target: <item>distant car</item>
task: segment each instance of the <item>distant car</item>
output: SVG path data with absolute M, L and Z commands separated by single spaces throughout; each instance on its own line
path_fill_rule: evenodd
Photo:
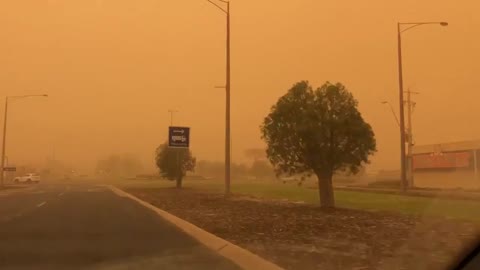
M 37 174 L 33 173 L 29 173 L 24 176 L 15 177 L 14 180 L 15 183 L 39 183 L 40 181 L 40 176 Z

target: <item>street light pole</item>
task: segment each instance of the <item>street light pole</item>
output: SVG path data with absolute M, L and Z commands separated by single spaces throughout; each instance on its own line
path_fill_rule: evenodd
M 8 103 L 9 99 L 18 99 L 32 97 L 48 97 L 48 95 L 27 95 L 23 96 L 8 96 L 5 98 L 4 119 L 3 135 L 2 148 L 2 153 L 1 160 L 0 164 L 1 164 L 0 168 L 1 172 L 0 173 L 0 187 L 4 187 L 4 175 L 5 161 L 6 143 L 7 125 L 8 107 Z
M 225 87 L 226 91 L 226 111 L 225 118 L 226 116 L 225 137 L 225 195 L 228 196 L 230 195 L 231 171 L 231 113 L 230 115 L 231 107 L 231 99 L 230 92 L 231 82 L 230 84 L 231 77 L 230 44 L 230 2 L 223 0 L 217 0 L 226 4 L 226 9 L 217 4 L 211 0 L 206 0 L 218 8 L 226 14 L 227 33 L 226 34 L 226 83 Z
M 405 126 L 404 103 L 403 75 L 402 50 L 402 38 L 401 34 L 406 31 L 418 26 L 430 24 L 438 24 L 442 26 L 448 26 L 448 23 L 444 22 L 425 22 L 403 23 L 398 22 L 397 27 L 398 51 L 398 61 L 399 83 L 399 102 L 400 114 L 399 118 L 400 126 L 400 153 L 401 185 L 402 191 L 406 191 L 408 187 L 407 175 L 406 166 L 406 147 L 405 145 L 406 141 Z M 402 25 L 410 26 L 402 30 Z
M 407 114 L 408 126 L 406 131 L 407 133 L 407 164 L 408 170 L 407 177 L 408 181 L 408 186 L 412 188 L 414 187 L 414 183 L 413 152 L 413 145 L 414 147 L 413 138 L 413 127 L 412 118 L 413 108 L 415 103 L 412 101 L 411 96 L 413 94 L 420 94 L 417 92 L 413 92 L 409 89 L 407 92 Z
M 170 110 L 168 111 L 170 114 L 170 118 L 171 122 L 170 120 L 170 126 L 173 126 L 173 117 L 174 113 L 179 112 L 176 110 Z
M 3 187 L 4 185 L 4 177 L 5 159 L 6 133 L 7 129 L 7 125 L 8 105 L 8 98 L 7 96 L 5 100 L 4 115 L 4 120 L 3 135 L 2 148 L 1 165 L 0 182 L 0 186 Z
M 227 54 L 226 59 L 227 63 L 226 72 L 226 122 L 225 149 L 226 147 L 225 156 L 225 193 L 227 196 L 230 195 L 231 167 L 231 131 L 230 102 L 230 76 L 231 72 L 230 67 L 231 62 L 230 61 L 230 3 L 226 1 L 227 5 L 227 50 Z
M 403 78 L 402 57 L 402 50 L 401 29 L 401 25 L 402 24 L 398 23 L 398 54 L 399 76 L 399 104 L 400 112 L 399 110 L 400 115 L 399 119 L 400 127 L 400 151 L 401 167 L 400 165 L 401 171 L 401 185 L 402 191 L 406 191 L 407 187 L 406 178 L 406 170 L 405 164 L 406 166 L 405 147 L 405 133 L 404 110 Z

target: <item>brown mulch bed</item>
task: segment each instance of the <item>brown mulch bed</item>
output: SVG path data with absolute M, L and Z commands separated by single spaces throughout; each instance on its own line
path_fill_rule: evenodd
M 216 235 L 251 251 L 287 269 L 416 269 L 445 269 L 455 257 L 476 240 L 480 233 L 478 225 L 466 222 L 436 218 L 424 218 L 390 213 L 372 212 L 342 209 L 325 211 L 315 206 L 267 200 L 258 200 L 237 196 L 226 199 L 220 194 L 203 193 L 188 189 L 181 190 L 171 189 L 125 189 L 130 193 L 202 228 Z

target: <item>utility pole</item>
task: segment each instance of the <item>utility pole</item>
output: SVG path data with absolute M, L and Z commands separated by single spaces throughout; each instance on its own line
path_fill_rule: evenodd
M 412 101 L 411 96 L 413 94 L 420 94 L 417 92 L 413 92 L 409 89 L 407 92 L 407 118 L 408 122 L 407 135 L 407 171 L 408 187 L 413 189 L 414 185 L 414 179 L 413 156 L 413 151 L 414 141 L 413 143 L 412 117 L 413 109 L 416 103 Z
M 3 187 L 4 185 L 4 176 L 5 160 L 6 140 L 7 124 L 8 104 L 8 98 L 7 96 L 5 100 L 4 115 L 4 123 L 3 132 L 2 151 L 1 165 L 0 182 L 0 187 Z
M 211 0 L 206 0 L 209 2 L 220 10 L 226 14 L 226 25 L 227 29 L 226 38 L 226 83 L 225 87 L 226 91 L 226 109 L 225 120 L 226 124 L 225 129 L 225 196 L 230 196 L 231 171 L 231 123 L 230 116 L 231 106 L 230 97 L 231 77 L 230 36 L 230 2 L 225 0 L 217 0 L 225 4 L 226 4 L 226 8 L 222 7 L 218 4 Z
M 404 100 L 403 79 L 403 75 L 402 52 L 401 28 L 401 24 L 398 23 L 398 62 L 399 70 L 398 68 L 399 76 L 399 104 L 400 110 L 399 114 L 400 142 L 400 155 L 401 167 L 400 165 L 401 172 L 400 177 L 401 175 L 401 187 L 404 192 L 407 190 L 406 168 L 405 145 L 405 132 L 404 109 Z

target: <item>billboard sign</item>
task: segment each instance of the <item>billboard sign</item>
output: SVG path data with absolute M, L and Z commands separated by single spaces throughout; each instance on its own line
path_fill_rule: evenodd
M 189 148 L 190 142 L 190 128 L 188 127 L 169 127 L 169 138 L 168 145 L 169 147 L 180 148 Z

